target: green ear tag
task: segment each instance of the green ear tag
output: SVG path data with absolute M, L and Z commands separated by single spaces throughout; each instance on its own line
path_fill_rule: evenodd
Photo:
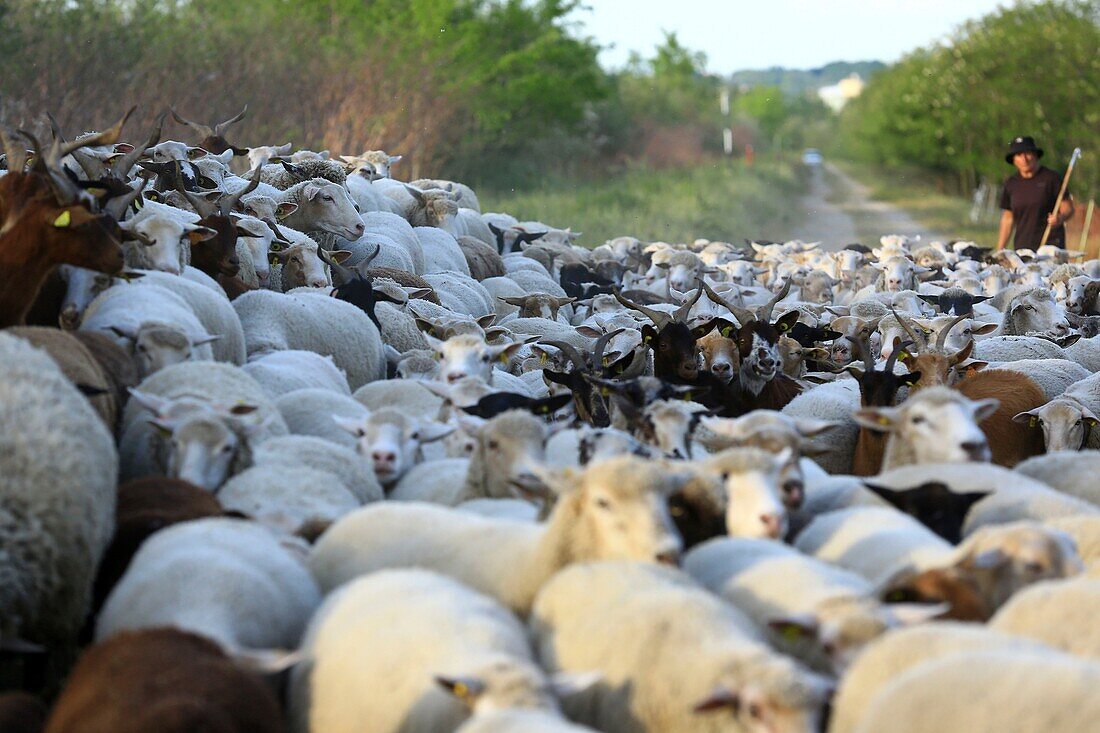
M 1038 420 L 1035 416 L 1031 416 L 1029 420 L 1029 427 L 1033 427 L 1032 428 L 1036 427 Z
M 71 222 L 71 214 L 69 210 L 64 210 L 53 222 L 53 226 L 59 228 L 65 228 L 70 226 Z
M 798 641 L 802 636 L 802 632 L 800 628 L 793 624 L 785 624 L 780 635 L 786 640 L 791 642 Z

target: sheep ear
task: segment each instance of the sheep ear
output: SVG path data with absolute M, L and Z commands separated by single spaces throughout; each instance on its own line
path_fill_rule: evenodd
M 458 429 L 458 425 L 443 425 L 436 423 L 425 423 L 418 426 L 417 432 L 419 436 L 418 441 L 423 444 L 437 441 L 450 435 Z
M 795 422 L 796 430 L 804 437 L 808 438 L 816 435 L 840 424 L 836 421 L 822 420 L 811 418 L 798 418 Z
M 263 675 L 271 675 L 280 673 L 296 665 L 305 659 L 305 653 L 300 650 L 289 651 L 276 649 L 263 650 L 259 649 L 248 650 L 239 649 L 225 651 L 235 662 L 245 669 Z
M 894 603 L 886 606 L 896 626 L 908 626 L 928 622 L 951 610 L 951 604 L 947 603 L 928 604 L 916 603 Z
M 770 629 L 783 639 L 789 642 L 797 642 L 801 640 L 817 640 L 819 631 L 819 620 L 814 614 L 795 614 L 770 620 L 766 623 Z
M 692 707 L 693 712 L 698 713 L 702 713 L 730 709 L 735 712 L 739 711 L 741 704 L 739 693 L 720 686 L 714 690 L 705 698 Z M 759 247 L 754 242 L 753 247 Z
M 550 685 L 556 696 L 560 698 L 581 693 L 601 682 L 603 678 L 603 673 L 598 671 L 577 673 L 556 673 L 550 676 Z
M 512 355 L 521 348 L 526 345 L 523 341 L 497 346 L 488 346 L 490 354 L 494 359 L 498 359 L 502 362 L 507 362 Z
M 162 412 L 171 404 L 171 400 L 154 394 L 140 391 L 134 388 L 130 388 L 129 391 L 132 398 L 145 409 L 155 414 Z
M 861 426 L 877 432 L 889 432 L 893 430 L 897 419 L 897 411 L 893 408 L 876 408 L 870 407 L 858 410 L 853 413 L 853 419 Z
M 487 421 L 486 419 L 465 413 L 455 414 L 454 420 L 459 428 L 471 435 L 476 435 L 480 429 L 484 426 Z
M 208 334 L 191 341 L 192 348 L 217 341 L 223 338 L 221 334 L 213 335 Z
M 959 563 L 960 567 L 971 569 L 991 570 L 1001 567 L 1011 559 L 1000 549 L 994 548 L 965 558 Z
M 993 415 L 1000 406 L 1000 400 L 993 398 L 987 398 L 976 402 L 974 406 L 974 420 L 979 423 Z
M 497 317 L 495 313 L 491 313 L 477 318 L 476 321 L 478 325 L 482 328 L 487 328 L 492 325 L 495 321 Z
M 1016 414 L 1012 419 L 1013 422 L 1022 424 L 1026 423 L 1031 427 L 1037 427 L 1039 418 L 1038 413 L 1041 408 L 1034 408 L 1034 409 Z
M 444 690 L 471 708 L 485 689 L 485 684 L 473 677 L 451 677 L 439 675 L 435 677 L 435 682 Z
M 217 231 L 211 228 L 205 227 L 193 227 L 186 232 L 187 237 L 191 244 L 196 244 L 210 239 L 217 235 Z
M 333 422 L 339 427 L 354 436 L 361 437 L 364 433 L 363 427 L 366 421 L 365 419 L 348 418 L 338 415 L 332 415 Z
M 293 213 L 298 209 L 298 203 L 286 202 L 284 203 L 280 203 L 276 208 L 276 219 L 281 221 Z

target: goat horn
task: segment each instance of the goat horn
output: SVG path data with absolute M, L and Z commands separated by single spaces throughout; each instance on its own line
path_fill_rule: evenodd
M 138 146 L 111 165 L 111 169 L 115 176 L 125 179 L 131 169 L 148 148 L 154 147 L 159 142 L 167 112 L 162 112 L 156 119 L 153 131 L 144 145 Z
M 373 250 L 369 254 L 365 256 L 356 269 L 365 275 L 366 271 L 375 258 L 380 254 L 381 246 L 381 242 L 376 242 Z
M 355 271 L 337 262 L 329 256 L 329 253 L 321 247 L 317 247 L 318 256 L 325 264 L 329 265 L 332 272 L 334 286 L 338 288 L 355 279 L 356 275 Z M 337 275 L 341 280 L 337 283 Z
M 219 206 L 224 216 L 236 208 L 242 197 L 255 190 L 258 186 L 260 182 L 262 171 L 262 166 L 257 166 L 252 175 L 247 186 L 235 193 L 225 197 L 220 201 Z
M 0 143 L 2 143 L 6 158 L 8 170 L 13 173 L 21 173 L 25 166 L 27 158 L 25 145 L 16 145 L 10 136 L 10 132 L 6 127 L 0 126 Z
M 913 341 L 909 340 L 901 341 L 896 336 L 894 347 L 884 366 L 884 370 L 887 374 L 893 372 L 894 365 L 901 352 L 905 351 L 910 346 L 915 345 Z
M 895 308 L 891 305 L 890 310 L 895 317 L 899 324 L 914 343 L 914 346 L 921 343 L 922 339 L 917 335 L 910 325 L 901 314 L 897 312 Z
M 967 314 L 957 316 L 939 332 L 935 345 L 935 350 L 941 353 L 944 348 L 947 336 L 951 330 L 963 320 L 971 317 Z
M 83 170 L 89 180 L 97 180 L 105 176 L 107 172 L 107 168 L 101 161 L 78 150 L 74 150 L 71 154 Z M 54 142 L 66 143 L 66 139 L 60 125 L 52 113 L 46 111 L 46 116 L 49 122 Z
M 858 335 L 854 338 L 849 338 L 855 346 L 864 364 L 865 370 L 868 373 L 874 370 L 874 363 L 870 348 L 869 337 L 865 335 Z
M 766 323 L 770 323 L 772 312 L 776 304 L 789 294 L 792 284 L 792 280 L 788 278 L 781 289 L 776 295 L 757 311 L 757 319 Z
M 613 289 L 613 295 L 619 303 L 628 308 L 643 314 L 653 322 L 658 328 L 662 328 L 672 321 L 672 316 L 666 313 L 645 307 L 631 301 L 623 297 L 619 288 Z
M 176 178 L 176 189 L 194 209 L 201 219 L 205 219 L 218 211 L 214 205 L 200 197 L 193 197 L 185 188 L 182 176 Z
M 134 201 L 141 195 L 148 184 L 148 179 L 142 178 L 136 188 L 132 189 L 130 193 L 110 199 L 105 205 L 105 209 L 118 221 L 122 221 L 129 206 Z
M 594 368 L 598 370 L 603 367 L 603 358 L 606 347 L 610 340 L 626 329 L 620 328 L 601 335 L 594 344 L 593 350 Z
M 170 107 L 171 114 L 177 123 L 190 127 L 203 137 L 210 137 L 216 135 L 212 127 L 187 120 L 177 113 L 174 107 Z
M 214 128 L 213 133 L 218 136 L 224 136 L 225 131 L 232 125 L 238 122 L 244 118 L 248 110 L 248 105 L 246 104 L 240 113 L 220 123 L 217 123 Z
M 565 342 L 544 339 L 540 339 L 538 343 L 543 344 L 557 348 L 567 357 L 577 370 L 583 371 L 587 368 L 585 362 L 575 347 Z
M 84 147 L 106 145 L 112 145 L 119 141 L 122 130 L 129 118 L 137 108 L 136 105 L 131 107 L 117 123 L 104 131 L 79 138 L 62 146 L 59 141 L 54 141 L 58 148 L 56 157 L 50 162 L 55 164 L 62 158 Z M 51 149 L 51 158 L 55 152 Z
M 679 322 L 683 322 L 686 318 L 692 307 L 696 304 L 703 294 L 704 292 L 702 288 L 698 288 L 694 296 L 679 307 L 673 314 L 673 320 Z

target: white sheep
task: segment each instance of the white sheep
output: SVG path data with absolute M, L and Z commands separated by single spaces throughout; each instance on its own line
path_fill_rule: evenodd
M 1100 453 L 1089 451 L 1064 450 L 1033 457 L 1017 465 L 1014 470 L 1061 492 L 1100 506 L 1100 484 L 1096 481 L 1100 471 Z
M 433 273 L 455 273 L 470 276 L 469 266 L 455 237 L 443 230 L 433 227 L 415 226 L 414 231 L 424 253 L 424 271 L 418 274 L 426 275 Z
M 458 272 L 449 271 L 447 272 L 425 273 L 423 277 L 432 286 L 443 305 L 455 313 L 476 318 L 495 313 L 493 296 L 475 279 Z
M 1100 580 L 1085 577 L 1041 582 L 1024 589 L 1014 595 L 998 611 L 989 622 L 990 628 L 997 631 L 1032 638 L 1068 653 L 1096 659 L 1100 656 L 1100 627 L 1094 622 L 1100 611 Z
M 1017 652 L 989 650 L 965 655 L 954 655 L 917 666 L 895 679 L 874 698 L 864 713 L 855 733 L 875 733 L 888 730 L 892 733 L 937 733 L 941 731 L 1043 731 L 1049 733 L 1068 733 L 1093 729 L 1100 712 L 1100 701 L 1094 691 L 1100 682 L 1100 667 L 1054 652 Z
M 560 716 L 555 694 L 584 683 L 584 677 L 548 679 L 534 661 L 523 625 L 497 602 L 450 579 L 424 570 L 387 570 L 352 581 L 328 597 L 311 622 L 302 645 L 308 659 L 293 671 L 289 696 L 289 715 L 294 733 L 357 733 L 367 728 L 377 733 L 430 733 L 454 730 L 466 720 L 505 709 L 530 709 Z
M 323 356 L 312 351 L 294 350 L 285 350 L 266 353 L 254 359 L 243 366 L 244 371 L 256 380 L 272 400 L 289 392 L 301 389 L 326 389 L 339 394 L 351 396 L 345 375 L 335 364 L 331 356 Z
M 290 212 L 279 219 L 280 223 L 302 232 L 320 231 L 352 241 L 357 240 L 365 230 L 365 224 L 355 209 L 355 203 L 342 185 L 320 178 L 315 178 L 297 184 L 284 191 L 262 185 L 252 194 L 245 194 L 240 201 L 246 206 L 254 196 L 266 196 Z M 248 184 L 243 178 L 225 185 L 229 193 L 234 193 Z M 295 204 L 291 210 L 288 204 Z
M 325 472 L 333 477 L 346 488 L 359 504 L 382 500 L 384 491 L 367 463 L 352 450 L 317 437 L 300 435 L 286 435 L 267 439 L 253 449 L 253 461 L 256 466 L 288 467 L 299 466 Z
M 789 659 L 770 650 L 747 617 L 698 586 L 679 571 L 640 563 L 604 562 L 580 564 L 563 570 L 542 588 L 532 609 L 531 626 L 536 637 L 539 660 L 548 671 L 577 672 L 598 669 L 603 675 L 599 684 L 562 702 L 571 719 L 602 730 L 677 733 L 714 733 L 737 730 L 817 731 L 828 686 L 825 679 L 806 670 Z
M 826 420 L 835 424 L 815 445 L 818 449 L 812 459 L 829 474 L 847 474 L 852 472 L 852 462 L 860 428 L 851 418 L 860 405 L 859 384 L 853 379 L 839 379 L 834 382 L 820 385 L 804 391 L 784 406 L 781 412 L 793 418 Z
M 205 273 L 188 267 L 184 272 L 185 278 L 158 271 L 146 271 L 133 283 L 140 286 L 153 285 L 170 290 L 187 302 L 206 334 L 220 337 L 210 345 L 214 360 L 243 365 L 246 357 L 244 337 L 240 321 L 221 288 L 211 281 L 216 290 L 187 278 L 196 274 L 209 278 Z
M 1029 336 L 995 336 L 984 340 L 976 341 L 972 354 L 973 358 L 990 362 L 1007 362 L 1025 359 L 1067 359 L 1066 351 L 1050 340 Z
M 365 384 L 353 393 L 353 397 L 370 411 L 385 408 L 397 408 L 409 416 L 424 420 L 434 419 L 440 412 L 444 399 L 431 391 L 421 380 L 411 379 L 391 379 Z
M 390 498 L 396 501 L 425 502 L 451 507 L 456 506 L 468 498 L 466 494 L 466 482 L 470 464 L 470 458 L 459 456 L 425 461 L 412 466 L 396 484 L 390 493 Z
M 1048 453 L 1060 451 L 1074 451 L 1085 448 L 1100 449 L 1100 431 L 1093 430 L 1100 422 L 1100 376 L 1094 374 L 1086 376 L 1070 386 L 1061 394 L 1042 406 L 1016 415 L 1013 419 L 1018 422 L 1026 421 L 1033 427 L 1040 427 L 1043 432 L 1045 446 Z
M 113 534 L 118 461 L 114 440 L 97 413 L 45 353 L 8 334 L 0 333 L 0 441 L 0 567 L 0 633 L 34 642 L 73 643 L 89 609 L 96 568 Z
M 124 258 L 127 267 L 163 271 L 179 275 L 190 261 L 190 245 L 209 239 L 217 234 L 215 230 L 197 225 L 200 219 L 197 214 L 160 203 L 146 200 L 137 214 L 119 224 L 123 232 L 133 239 L 124 245 Z
M 223 508 L 240 512 L 277 533 L 289 535 L 302 535 L 311 531 L 315 527 L 325 527 L 362 505 L 343 483 L 330 473 L 301 465 L 271 464 L 248 468 L 229 479 L 218 491 L 217 498 Z
M 326 296 L 310 293 L 279 294 L 264 290 L 245 293 L 232 302 L 244 329 L 249 359 L 274 351 L 290 349 L 302 349 L 333 357 L 336 366 L 346 373 L 349 386 L 353 391 L 368 382 L 384 378 L 386 364 L 379 331 L 367 315 L 354 305 Z
M 356 446 L 355 438 L 336 424 L 333 419 L 333 415 L 348 419 L 365 418 L 369 412 L 358 402 L 352 398 L 327 389 L 307 388 L 286 393 L 275 399 L 275 403 L 291 434 L 320 437 L 329 442 L 354 450 Z
M 1055 518 L 1044 522 L 1046 526 L 1068 535 L 1072 540 L 1079 556 L 1084 563 L 1090 576 L 1094 576 L 1097 563 L 1100 558 L 1100 516 L 1088 515 Z
M 1089 370 L 1077 363 L 1068 359 L 1046 358 L 1044 359 L 1021 359 L 998 365 L 996 369 L 1020 372 L 1032 379 L 1042 390 L 1047 400 L 1052 400 L 1062 395 L 1077 383 L 1093 375 Z M 1092 384 L 1100 386 L 1100 380 L 1093 380 Z
M 857 573 L 875 584 L 880 584 L 904 570 L 921 570 L 945 565 L 950 561 L 953 546 L 907 515 L 892 509 L 861 506 L 827 513 L 815 517 L 797 537 L 794 544 L 799 551 Z
M 965 655 L 986 650 L 1013 651 L 1042 651 L 1047 648 L 1040 644 L 1017 636 L 990 630 L 978 624 L 955 622 L 938 622 L 895 631 L 882 636 L 867 645 L 842 678 L 834 700 L 830 729 L 834 733 L 853 733 L 874 697 L 899 676 L 911 669 L 926 662 L 956 655 Z
M 221 338 L 219 334 L 209 334 L 187 301 L 175 292 L 157 284 L 139 285 L 124 282 L 107 289 L 88 305 L 79 330 L 103 333 L 133 356 L 139 365 L 143 376 L 147 376 L 170 365 L 193 359 L 199 361 L 213 359 L 211 342 Z
M 589 465 L 582 473 L 566 469 L 550 479 L 559 496 L 546 523 L 533 525 L 506 520 L 493 521 L 452 509 L 424 504 L 388 502 L 364 507 L 341 519 L 320 538 L 310 555 L 310 568 L 326 591 L 354 577 L 383 568 L 416 565 L 438 570 L 493 596 L 521 614 L 527 612 L 539 588 L 554 572 L 575 561 L 610 558 L 669 561 L 677 557 L 682 545 L 669 518 L 666 499 L 683 478 L 655 470 L 654 464 L 632 457 L 621 457 Z
M 252 446 L 267 438 L 287 434 L 286 424 L 260 386 L 239 367 L 217 362 L 186 362 L 168 367 L 145 379 L 126 406 L 120 430 L 119 453 L 122 479 L 135 478 L 146 474 L 169 475 L 214 490 L 230 475 L 250 466 Z
M 453 432 L 454 427 L 435 424 L 430 421 L 422 421 L 396 408 L 384 407 L 371 411 L 368 416 L 351 419 L 333 416 L 335 422 L 355 438 L 357 452 L 363 463 L 371 466 L 379 483 L 391 489 L 418 460 L 421 445 L 439 440 Z
M 865 578 L 803 554 L 779 542 L 751 539 L 716 538 L 692 549 L 684 558 L 684 570 L 699 582 L 747 614 L 763 631 L 767 631 L 774 646 L 795 656 L 815 669 L 840 676 L 866 644 L 891 628 L 928 620 L 944 610 L 940 605 L 895 604 L 884 605 L 876 598 L 874 586 Z
M 218 642 L 225 650 L 272 649 L 295 649 L 307 622 L 321 598 L 315 583 L 297 555 L 280 545 L 276 535 L 262 525 L 244 520 L 215 517 L 180 523 L 155 533 L 143 543 L 124 574 L 107 599 L 96 621 L 96 640 L 101 640 L 125 630 L 171 626 L 197 633 Z

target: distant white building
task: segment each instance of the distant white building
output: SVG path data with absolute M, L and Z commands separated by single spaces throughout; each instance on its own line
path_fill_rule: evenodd
M 836 84 L 819 88 L 817 93 L 823 102 L 835 112 L 839 112 L 847 102 L 859 96 L 864 88 L 864 83 L 857 73 L 853 73 Z

